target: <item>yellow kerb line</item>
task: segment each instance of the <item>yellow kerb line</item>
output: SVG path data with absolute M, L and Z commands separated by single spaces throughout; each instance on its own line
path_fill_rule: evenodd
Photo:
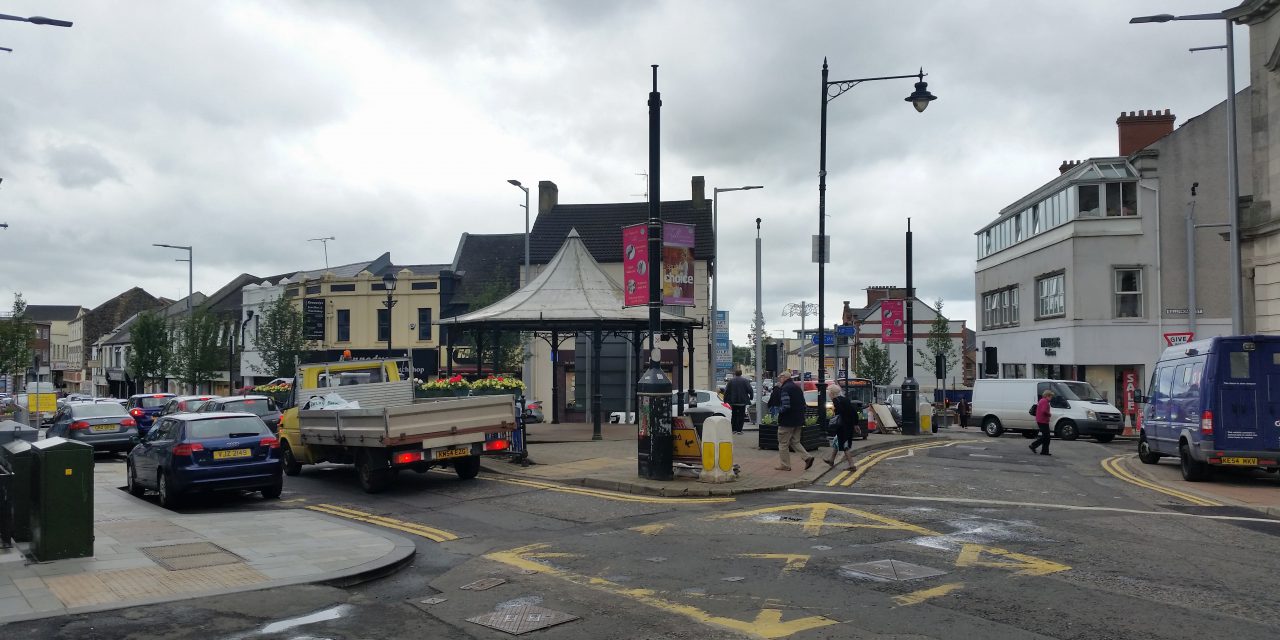
M 859 467 L 840 482 L 840 486 L 848 487 L 852 485 L 865 474 L 867 470 L 886 459 L 900 453 L 921 449 L 944 447 L 951 446 L 955 442 L 932 442 L 902 446 L 877 452 L 855 463 Z M 834 486 L 833 483 L 827 486 Z
M 1162 486 L 1152 482 L 1139 478 L 1119 465 L 1127 456 L 1113 456 L 1102 461 L 1101 466 L 1109 473 L 1117 478 L 1135 485 L 1180 499 L 1197 506 L 1206 506 L 1210 507 L 1223 506 L 1221 503 Z
M 427 538 L 437 542 L 457 540 L 458 536 L 450 532 L 417 523 L 402 521 L 329 504 L 306 506 L 307 509 L 390 528 Z
M 693 503 L 697 504 L 734 502 L 737 498 L 729 497 L 697 497 L 685 498 L 650 496 L 618 493 L 587 488 L 573 487 L 516 478 L 501 478 L 489 476 L 484 479 L 535 488 L 618 501 L 657 504 L 686 504 Z

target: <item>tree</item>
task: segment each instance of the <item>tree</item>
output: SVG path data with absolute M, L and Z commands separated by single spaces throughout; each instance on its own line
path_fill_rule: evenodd
M 875 340 L 869 340 L 862 343 L 858 351 L 858 367 L 857 372 L 859 376 L 871 380 L 874 385 L 890 385 L 898 378 L 897 365 L 890 357 L 888 347 Z
M 942 313 L 943 305 L 943 299 L 937 298 L 934 307 L 937 313 L 933 322 L 927 339 L 925 349 L 916 349 L 916 365 L 922 367 L 927 371 L 933 371 L 937 355 L 941 355 L 945 357 L 947 371 L 954 371 L 960 359 L 960 355 L 950 334 L 949 322 Z
M 131 348 L 128 365 L 130 376 L 145 386 L 147 380 L 158 380 L 163 378 L 170 368 L 170 360 L 172 353 L 170 332 L 164 319 L 153 311 L 142 311 L 130 328 Z
M 756 336 L 761 336 L 762 340 L 762 344 L 768 343 L 771 339 L 764 328 L 766 323 L 762 316 L 758 318 L 753 318 L 748 336 L 748 343 L 753 346 L 756 342 Z
M 253 367 L 258 373 L 279 377 L 292 378 L 295 373 L 295 360 L 303 351 L 305 342 L 303 333 L 304 321 L 303 313 L 294 307 L 290 299 L 282 295 L 267 307 L 257 334 L 256 343 L 263 365 Z
M 172 348 L 170 356 L 171 372 L 178 378 L 190 386 L 193 392 L 202 383 L 211 382 L 215 372 L 222 370 L 226 364 L 225 351 L 227 346 L 223 337 L 230 334 L 217 318 L 204 309 L 196 309 L 180 321 L 173 332 Z
M 754 350 L 753 346 L 743 346 L 731 345 L 732 353 L 732 363 L 735 365 L 750 365 L 754 357 Z
M 33 353 L 31 343 L 34 337 L 34 327 L 25 317 L 26 304 L 21 293 L 15 293 L 10 317 L 0 319 L 0 375 L 9 374 L 11 383 L 16 377 L 31 368 Z M 17 388 L 10 388 L 11 393 Z

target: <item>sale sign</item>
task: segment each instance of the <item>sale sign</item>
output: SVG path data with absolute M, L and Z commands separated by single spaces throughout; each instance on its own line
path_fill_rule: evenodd
M 901 344 L 905 342 L 906 334 L 906 329 L 904 307 L 904 299 L 886 299 L 881 301 L 881 337 L 883 342 L 887 344 Z
M 622 228 L 624 306 L 637 306 L 646 305 L 649 300 L 649 270 L 651 266 L 648 259 L 648 225 L 643 223 Z
M 1123 413 L 1126 415 L 1134 415 L 1137 411 L 1137 406 L 1135 400 L 1136 389 L 1138 384 L 1136 370 L 1128 369 L 1122 371 L 1123 399 Z
M 694 294 L 696 273 L 694 255 L 695 230 L 693 225 L 677 223 L 665 223 L 663 229 L 662 282 L 662 301 L 664 305 L 681 306 L 695 306 Z

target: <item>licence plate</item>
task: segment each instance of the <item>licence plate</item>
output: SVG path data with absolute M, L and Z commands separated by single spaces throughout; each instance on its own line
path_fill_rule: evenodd
M 1250 457 L 1223 457 L 1220 462 L 1224 465 L 1233 465 L 1254 466 L 1258 466 L 1258 458 Z
M 104 424 L 102 425 L 94 425 L 90 428 L 92 432 L 116 432 L 120 425 L 116 424 Z
M 250 449 L 236 449 L 232 450 L 222 450 L 213 452 L 213 459 L 217 460 L 224 459 L 244 458 L 251 457 L 252 454 Z
M 438 460 L 443 459 L 471 456 L 471 449 L 448 449 L 435 452 L 434 458 Z

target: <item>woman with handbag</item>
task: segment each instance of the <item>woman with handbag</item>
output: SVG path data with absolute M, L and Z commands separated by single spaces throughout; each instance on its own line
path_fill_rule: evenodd
M 830 466 L 834 467 L 836 454 L 842 451 L 844 460 L 848 465 L 849 471 L 856 471 L 857 467 L 852 458 L 852 441 L 858 429 L 858 417 L 850 400 L 842 394 L 839 386 L 832 384 L 827 387 L 828 398 L 831 402 L 835 414 L 829 422 L 832 432 L 830 459 L 824 458 L 825 462 Z

